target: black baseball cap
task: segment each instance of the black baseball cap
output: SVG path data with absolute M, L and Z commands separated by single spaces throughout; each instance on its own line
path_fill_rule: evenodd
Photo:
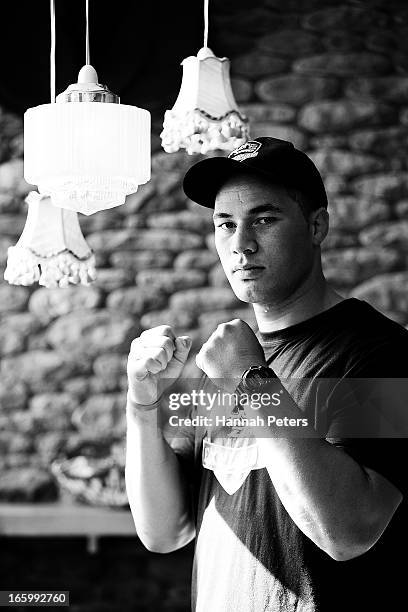
M 208 208 L 214 208 L 216 194 L 223 183 L 231 176 L 240 172 L 253 172 L 267 179 L 272 183 L 299 190 L 307 196 L 310 201 L 311 206 L 315 209 L 328 206 L 327 195 L 320 173 L 310 158 L 303 152 L 296 149 L 292 142 L 270 137 L 260 137 L 248 141 L 234 150 L 226 157 L 216 157 L 203 160 L 193 165 L 187 172 L 184 178 L 183 187 L 185 194 L 193 201 Z

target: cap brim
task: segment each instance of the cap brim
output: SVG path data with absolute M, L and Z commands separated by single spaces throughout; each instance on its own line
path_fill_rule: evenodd
M 237 173 L 248 173 L 266 177 L 270 182 L 274 178 L 273 173 L 265 171 L 261 168 L 253 166 L 248 160 L 237 161 L 231 158 L 225 157 L 216 157 L 202 160 L 198 162 L 187 171 L 183 181 L 183 189 L 188 198 L 200 205 L 209 208 L 214 208 L 216 195 L 223 183 L 227 181 L 229 177 Z M 276 179 L 278 183 L 282 183 L 282 177 L 277 174 Z
M 231 176 L 237 173 L 248 173 L 263 176 L 270 180 L 273 178 L 272 173 L 253 166 L 247 161 L 237 161 L 231 158 L 225 157 L 215 157 L 206 159 L 198 162 L 189 169 L 186 174 L 183 181 L 183 188 L 185 193 L 190 199 L 199 204 L 208 208 L 214 208 L 215 198 L 220 187 Z
M 221 185 L 233 174 L 238 170 L 243 170 L 242 163 L 233 160 L 225 157 L 216 157 L 203 160 L 192 166 L 187 172 L 183 181 L 183 188 L 186 195 L 196 203 L 209 208 L 214 208 L 215 197 Z

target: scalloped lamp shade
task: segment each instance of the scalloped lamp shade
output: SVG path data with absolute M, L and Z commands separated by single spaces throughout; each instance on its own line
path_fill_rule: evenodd
M 181 87 L 178 97 L 172 109 L 166 111 L 161 135 L 162 145 L 165 151 L 170 153 L 183 148 L 190 154 L 207 152 L 218 149 L 230 151 L 247 141 L 249 137 L 248 120 L 240 113 L 232 91 L 229 74 L 230 63 L 228 58 L 217 58 L 208 47 L 203 47 L 196 56 L 190 56 L 182 61 L 183 75 Z
M 46 287 L 65 287 L 69 284 L 80 284 L 89 285 L 96 277 L 94 255 L 83 237 L 76 212 L 56 207 L 47 196 L 42 196 L 33 190 L 27 197 L 28 211 L 26 223 L 21 236 L 15 246 L 9 247 L 7 265 L 4 275 L 5 280 L 11 284 L 28 286 L 37 282 Z
M 136 192 L 139 185 L 147 182 L 150 178 L 150 112 L 133 106 L 110 103 L 96 103 L 92 101 L 71 101 L 67 103 L 44 104 L 27 110 L 24 116 L 24 176 L 27 182 L 37 186 L 41 194 L 51 196 L 54 205 L 89 215 L 101 210 L 118 206 L 124 203 L 126 195 Z

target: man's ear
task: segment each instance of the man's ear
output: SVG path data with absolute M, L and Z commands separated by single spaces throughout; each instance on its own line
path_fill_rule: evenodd
M 323 241 L 327 235 L 329 228 L 329 214 L 326 208 L 322 207 L 311 213 L 309 219 L 312 241 L 315 246 L 319 246 Z

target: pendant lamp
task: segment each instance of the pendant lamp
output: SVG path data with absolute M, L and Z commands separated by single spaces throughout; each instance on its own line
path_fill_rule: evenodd
M 241 145 L 249 139 L 248 120 L 240 112 L 233 95 L 229 74 L 231 62 L 226 58 L 217 58 L 207 45 L 208 37 L 208 0 L 204 0 L 204 45 L 196 56 L 190 56 L 182 61 L 183 74 L 180 92 L 172 109 L 166 110 L 161 135 L 162 145 L 165 151 L 169 153 L 185 148 L 188 154 L 203 153 L 218 149 L 230 151 Z
M 83 237 L 76 212 L 57 207 L 52 204 L 48 196 L 41 195 L 35 191 L 31 191 L 26 198 L 28 206 L 27 220 L 21 236 L 15 246 L 9 247 L 7 265 L 4 275 L 5 280 L 11 284 L 28 286 L 36 282 L 46 287 L 65 287 L 69 284 L 80 284 L 89 285 L 96 277 L 94 255 Z
M 24 175 L 27 182 L 38 186 L 39 193 L 50 196 L 54 205 L 89 215 L 101 210 L 118 206 L 124 203 L 126 195 L 137 191 L 139 185 L 147 182 L 150 178 L 150 112 L 134 106 L 120 104 L 120 99 L 105 86 L 98 83 L 97 73 L 90 64 L 88 14 L 88 0 L 86 0 L 86 63 L 79 73 L 78 82 L 71 85 L 55 99 L 55 0 L 51 0 L 52 43 L 51 58 L 51 103 L 28 109 L 24 116 Z

